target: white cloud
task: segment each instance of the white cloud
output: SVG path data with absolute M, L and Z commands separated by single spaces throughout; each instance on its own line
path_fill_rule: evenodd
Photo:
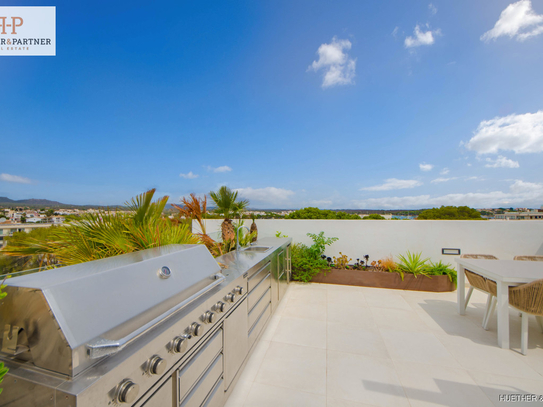
M 490 158 L 486 158 L 486 161 L 489 163 L 485 165 L 485 167 L 492 168 L 519 168 L 519 163 L 517 162 L 500 155 L 497 159 L 493 160 Z
M 479 154 L 498 153 L 499 150 L 509 150 L 518 153 L 534 153 L 543 151 L 543 109 L 535 113 L 515 114 L 503 117 L 497 117 L 493 119 L 481 122 L 475 132 L 475 135 L 466 143 L 466 147 L 470 150 L 476 151 Z
M 465 178 L 465 180 L 472 181 L 484 181 L 484 178 L 479 176 L 469 176 Z
M 181 173 L 179 176 L 186 179 L 193 179 L 198 178 L 199 175 L 195 174 L 191 171 L 190 172 L 186 174 Z
M 392 32 L 391 35 L 395 38 L 396 38 L 399 31 L 399 27 L 397 25 Z
M 402 189 L 413 188 L 422 185 L 422 182 L 415 180 L 403 180 L 392 178 L 386 179 L 384 184 L 373 186 L 371 187 L 361 188 L 361 190 L 372 191 L 381 191 Z
M 440 172 L 441 175 L 445 175 L 449 173 L 450 171 L 449 169 L 445 167 L 446 168 L 443 168 Z
M 434 15 L 437 13 L 437 7 L 435 7 L 431 2 L 428 7 L 430 11 L 431 14 Z
M 214 172 L 215 173 L 219 173 L 228 172 L 232 171 L 232 168 L 228 166 L 223 166 L 215 167 L 207 166 L 208 171 Z
M 1 173 L 0 176 L 0 181 L 2 181 L 16 183 L 30 184 L 32 181 L 28 178 L 20 176 L 8 174 L 6 173 Z
M 531 0 L 521 0 L 517 2 L 509 5 L 502 11 L 499 19 L 493 28 L 482 35 L 480 39 L 487 42 L 491 40 L 495 40 L 501 36 L 508 36 L 514 38 L 518 41 L 523 41 L 529 38 L 543 33 L 543 15 L 537 15 L 532 8 Z
M 325 88 L 337 85 L 343 85 L 352 84 L 355 76 L 356 59 L 350 58 L 346 51 L 350 50 L 352 45 L 349 40 L 338 40 L 335 36 L 329 44 L 323 43 L 318 49 L 319 60 L 314 62 L 308 67 L 308 71 L 312 70 L 316 72 L 323 69 L 324 73 L 322 87 Z
M 457 179 L 457 177 L 441 178 L 437 178 L 431 181 L 431 183 L 439 183 L 448 182 L 448 181 Z
M 434 167 L 434 165 L 430 164 L 423 163 L 419 164 L 420 171 L 431 171 Z
M 515 194 L 527 195 L 531 195 L 536 199 L 542 195 L 543 195 L 543 184 L 537 183 L 525 182 L 521 180 L 516 180 L 510 187 L 511 192 Z
M 239 194 L 239 195 L 252 201 L 262 202 L 269 204 L 278 204 L 286 202 L 295 192 L 290 190 L 279 188 L 272 187 L 258 188 L 254 189 L 250 187 L 246 188 L 241 188 L 235 189 Z
M 432 45 L 435 41 L 434 37 L 440 35 L 441 33 L 440 29 L 435 30 L 433 31 L 429 29 L 425 32 L 421 31 L 420 25 L 416 24 L 414 31 L 414 36 L 412 37 L 410 36 L 406 37 L 404 42 L 405 48 L 411 48 L 420 46 L 425 45 Z
M 516 180 L 509 188 L 509 192 L 500 191 L 450 194 L 433 197 L 429 195 L 394 197 L 373 198 L 353 202 L 360 208 L 420 208 L 435 207 L 443 205 L 451 205 L 458 206 L 465 205 L 473 207 L 498 207 L 506 205 L 538 206 L 543 199 L 543 184 L 533 183 Z
M 462 206 L 465 205 L 478 207 L 483 206 L 493 206 L 496 202 L 503 203 L 508 200 L 508 195 L 500 191 L 494 191 L 496 192 L 484 193 L 448 194 L 443 196 L 433 197 L 426 195 L 398 197 L 390 197 L 367 199 L 362 201 L 358 201 L 358 205 L 363 208 L 425 208 L 446 205 Z

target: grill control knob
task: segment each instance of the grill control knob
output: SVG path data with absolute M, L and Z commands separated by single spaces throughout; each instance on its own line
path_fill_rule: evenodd
M 205 323 L 213 323 L 215 320 L 215 313 L 211 312 L 212 311 L 208 311 L 204 314 L 203 318 Z
M 191 331 L 194 336 L 198 336 L 202 334 L 203 329 L 201 325 L 195 322 L 195 323 L 192 324 L 190 328 Z
M 158 356 L 155 356 L 149 360 L 149 373 L 155 375 L 161 375 L 165 372 L 166 368 L 166 361 Z
M 117 399 L 119 403 L 132 403 L 136 400 L 139 390 L 139 385 L 138 385 L 130 380 L 127 380 L 120 384 Z
M 172 342 L 172 351 L 175 353 L 182 353 L 186 351 L 188 344 L 188 340 L 192 337 L 189 335 L 184 335 L 176 337 L 175 337 L 173 341 Z
M 235 288 L 234 288 L 233 292 L 236 294 L 242 295 L 244 291 L 243 288 L 244 287 L 238 286 Z
M 229 302 L 235 302 L 236 299 L 235 294 L 231 293 L 230 293 L 226 295 L 226 300 Z
M 221 313 L 224 312 L 227 306 L 228 305 L 221 301 L 220 301 L 216 303 L 215 306 L 216 311 Z

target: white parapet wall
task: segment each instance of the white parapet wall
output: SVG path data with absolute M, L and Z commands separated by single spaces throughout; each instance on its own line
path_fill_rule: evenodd
M 501 259 L 512 259 L 516 255 L 543 255 L 543 221 L 450 221 L 428 220 L 276 220 L 257 220 L 259 237 L 275 236 L 277 231 L 292 238 L 294 242 L 309 244 L 313 243 L 306 233 L 317 233 L 324 231 L 326 237 L 336 237 L 340 239 L 326 250 L 327 256 L 336 256 L 341 252 L 355 260 L 367 254 L 371 257 L 369 262 L 391 255 L 395 257 L 408 251 L 419 252 L 435 261 L 442 260 L 455 265 L 453 255 L 441 255 L 443 248 L 460 249 L 462 254 L 473 253 L 492 254 Z M 219 233 L 222 219 L 208 219 L 206 223 L 207 232 L 214 237 Z M 193 222 L 194 232 L 200 231 L 197 223 Z M 250 226 L 252 220 L 245 220 L 245 225 Z

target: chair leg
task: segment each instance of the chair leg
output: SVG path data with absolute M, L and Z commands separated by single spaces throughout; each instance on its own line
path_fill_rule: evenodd
M 522 314 L 521 331 L 521 353 L 525 356 L 527 352 L 528 340 L 528 330 L 529 314 L 523 312 Z
M 471 286 L 470 287 L 467 294 L 465 302 L 465 309 L 467 309 L 468 304 L 472 295 L 474 288 L 475 287 Z
M 537 323 L 541 331 L 542 333 L 543 331 L 543 316 L 541 316 L 537 315 L 536 318 Z
M 489 294 L 489 298 L 487 301 L 487 308 L 484 321 L 483 322 L 483 328 L 488 331 L 488 325 L 492 317 L 496 307 L 497 301 L 497 299 L 493 296 Z

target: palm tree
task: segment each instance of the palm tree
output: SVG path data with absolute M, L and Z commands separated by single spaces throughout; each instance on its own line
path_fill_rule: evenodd
M 66 265 L 75 264 L 169 244 L 194 244 L 199 243 L 199 238 L 190 232 L 188 225 L 177 225 L 161 215 L 168 200 L 167 196 L 160 198 L 155 202 L 151 202 L 156 189 L 152 189 L 138 196 L 125 204 L 129 212 L 119 211 L 111 213 L 106 211 L 85 214 L 78 220 L 56 230 L 48 240 L 29 239 L 18 246 L 8 246 L 1 251 L 5 254 L 11 256 L 41 255 L 48 260 L 52 258 L 56 261 Z
M 222 254 L 216 242 L 207 234 L 205 224 L 203 219 L 207 211 L 207 197 L 199 198 L 192 192 L 188 198 L 181 198 L 182 206 L 174 204 L 171 205 L 179 211 L 179 215 L 184 217 L 189 220 L 195 220 L 199 223 L 201 232 L 197 234 L 202 242 L 214 255 L 218 255 Z
M 252 242 L 254 242 L 257 240 L 258 236 L 258 231 L 257 226 L 255 221 L 256 217 L 256 214 L 252 213 L 251 215 L 252 223 L 250 229 L 250 233 L 254 233 L 254 237 L 252 238 Z
M 217 192 L 211 191 L 209 195 L 210 195 L 216 205 L 215 212 L 224 215 L 224 220 L 221 225 L 222 237 L 223 242 L 231 241 L 235 241 L 235 230 L 230 217 L 234 217 L 240 215 L 241 213 L 249 204 L 249 200 L 237 200 L 238 196 L 238 192 L 232 190 L 226 186 L 222 186 Z

